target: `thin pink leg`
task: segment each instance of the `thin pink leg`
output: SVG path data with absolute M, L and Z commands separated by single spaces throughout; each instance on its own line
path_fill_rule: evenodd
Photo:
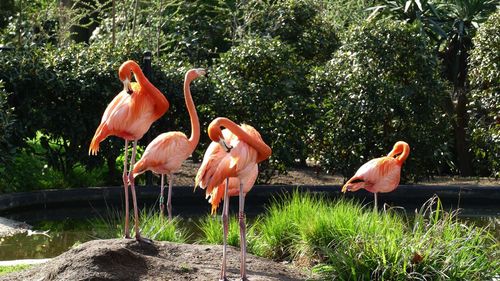
M 139 219 L 137 201 L 135 189 L 135 181 L 132 173 L 129 172 L 129 183 L 130 181 L 132 195 L 134 211 L 135 229 L 135 236 L 137 241 L 151 243 L 151 240 L 147 239 L 141 237 L 140 233 L 139 224 Z M 137 145 L 137 141 L 134 141 L 134 143 L 131 160 L 130 167 L 130 171 L 132 171 L 135 163 L 136 151 Z
M 245 220 L 244 205 L 245 195 L 243 192 L 243 185 L 244 184 L 240 183 L 239 198 L 239 215 L 240 237 L 241 258 L 240 263 L 240 280 L 248 280 L 246 276 L 246 225 Z
M 124 168 L 122 177 L 123 181 L 125 197 L 125 226 L 124 228 L 125 238 L 130 238 L 129 221 L 129 208 L 128 187 L 128 177 L 127 168 L 128 148 L 128 140 L 125 140 L 124 164 Z
M 172 219 L 172 207 L 171 200 L 172 192 L 173 176 L 174 178 L 173 174 L 169 174 L 168 177 L 169 184 L 168 191 L 167 200 L 167 204 L 168 218 L 170 222 Z
M 159 201 L 160 209 L 160 214 L 162 219 L 163 219 L 164 213 L 164 180 L 164 174 L 161 174 L 161 188 Z
M 378 206 L 377 201 L 377 192 L 375 192 L 374 195 L 374 209 L 377 210 L 378 210 L 377 204 Z
M 219 281 L 225 281 L 227 280 L 226 275 L 226 262 L 227 258 L 226 254 L 227 250 L 227 245 L 228 225 L 229 215 L 228 217 L 229 210 L 228 212 L 229 206 L 229 196 L 228 192 L 229 178 L 227 178 L 226 181 L 225 189 L 224 194 L 224 199 L 222 215 L 223 231 L 223 258 L 221 268 L 221 275 Z

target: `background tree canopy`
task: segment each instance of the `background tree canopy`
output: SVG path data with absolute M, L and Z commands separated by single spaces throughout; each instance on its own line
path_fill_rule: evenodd
M 0 191 L 5 192 L 44 188 L 118 184 L 122 143 L 116 137 L 106 140 L 98 157 L 87 156 L 88 146 L 106 106 L 121 88 L 117 75 L 118 66 L 128 58 L 141 62 L 144 50 L 153 50 L 153 72 L 150 78 L 172 103 L 169 112 L 157 122 L 140 142 L 141 147 L 161 132 L 169 130 L 190 131 L 190 125 L 182 94 L 183 73 L 190 67 L 209 67 L 212 75 L 193 84 L 193 93 L 203 129 L 215 116 L 225 116 L 255 126 L 273 149 L 273 156 L 265 165 L 260 181 L 266 181 L 274 174 L 313 160 L 319 168 L 348 177 L 366 159 L 384 155 L 396 140 L 406 140 L 412 147 L 411 157 L 405 166 L 405 180 L 414 181 L 436 175 L 500 176 L 498 43 L 500 25 L 496 4 L 485 1 L 479 3 L 464 1 L 372 1 L 254 0 L 248 1 L 198 0 L 110 1 L 102 0 L 11 0 L 2 2 L 0 16 L 0 123 L 2 148 Z M 205 133 L 192 160 L 198 161 L 209 141 Z

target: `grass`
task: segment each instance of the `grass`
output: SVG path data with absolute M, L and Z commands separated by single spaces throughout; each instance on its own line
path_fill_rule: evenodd
M 0 266 L 0 276 L 5 275 L 9 273 L 20 271 L 27 269 L 33 266 L 34 265 L 15 265 L 13 266 Z
M 180 222 L 179 218 L 174 218 L 170 222 L 167 217 L 161 217 L 159 212 L 153 209 L 143 209 L 139 215 L 139 226 L 142 236 L 159 241 L 165 241 L 181 243 L 185 243 L 188 241 L 189 237 L 188 231 L 180 226 Z M 124 237 L 124 214 L 117 210 L 109 208 L 105 215 L 91 221 L 96 238 L 106 239 L 113 238 L 120 238 Z M 134 226 L 133 212 L 130 213 L 130 234 L 132 238 L 135 235 Z
M 397 208 L 381 211 L 377 211 L 350 200 L 341 200 L 331 201 L 326 198 L 305 193 L 301 194 L 297 192 L 291 195 L 278 198 L 269 206 L 265 214 L 250 225 L 251 233 L 248 239 L 252 246 L 248 249 L 251 253 L 278 261 L 290 261 L 313 269 L 322 280 L 491 280 L 500 275 L 500 267 L 499 244 L 486 227 L 482 228 L 468 225 L 458 220 L 456 213 L 445 212 L 438 198 L 431 198 L 414 216 L 408 217 Z M 200 226 L 204 236 L 200 242 L 222 244 L 222 228 L 218 219 L 206 218 Z M 229 236 L 229 244 L 238 246 L 238 231 L 236 219 L 232 217 Z

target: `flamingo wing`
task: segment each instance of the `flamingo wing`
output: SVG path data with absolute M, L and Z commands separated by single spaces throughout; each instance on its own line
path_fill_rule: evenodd
M 140 160 L 135 164 L 133 171 L 134 177 L 148 170 L 161 174 L 166 174 L 175 172 L 179 169 L 183 162 L 192 152 L 186 135 L 180 132 L 168 132 L 159 135 L 148 145 Z

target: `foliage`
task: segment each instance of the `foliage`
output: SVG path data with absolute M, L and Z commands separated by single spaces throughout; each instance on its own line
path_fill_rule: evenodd
M 14 109 L 9 106 L 8 101 L 9 93 L 4 90 L 4 84 L 2 80 L 0 80 L 0 164 L 4 165 L 8 164 L 15 152 L 15 147 L 11 144 L 15 120 L 15 117 L 13 113 Z M 3 172 L 0 168 L 0 174 Z
M 261 134 L 265 142 L 273 148 L 271 163 L 275 168 L 279 165 L 289 166 L 294 164 L 297 159 L 304 161 L 307 156 L 307 137 L 306 130 L 311 122 L 312 113 L 310 92 L 307 88 L 305 76 L 306 70 L 289 46 L 276 39 L 260 38 L 248 38 L 237 47 L 233 47 L 227 52 L 222 55 L 212 71 L 210 81 L 213 85 L 214 91 L 211 101 L 209 119 L 218 116 L 225 116 L 239 123 L 246 123 L 255 127 Z
M 475 157 L 475 164 L 478 175 L 492 175 L 496 177 L 500 176 L 500 95 L 500 65 L 498 64 L 500 51 L 500 11 L 497 10 L 479 29 L 476 36 L 473 39 L 474 48 L 471 52 L 470 61 L 470 77 L 472 90 L 471 93 L 471 101 L 469 105 L 471 112 L 471 118 L 469 128 L 472 138 L 472 147 Z
M 314 152 L 322 165 L 331 171 L 347 176 L 351 175 L 362 163 L 370 159 L 386 154 L 397 140 L 403 140 L 409 143 L 412 148 L 410 156 L 404 168 L 414 180 L 426 176 L 438 173 L 447 165 L 449 132 L 446 127 L 447 121 L 441 109 L 443 104 L 443 85 L 437 74 L 438 67 L 436 58 L 429 47 L 427 38 L 419 30 L 419 26 L 392 21 L 382 20 L 351 28 L 346 34 L 343 46 L 333 55 L 333 59 L 324 66 L 315 69 L 310 77 L 310 84 L 319 108 L 317 112 L 317 122 L 311 131 L 316 145 Z
M 240 24 L 243 31 L 243 36 L 254 36 L 278 38 L 285 43 L 290 44 L 298 55 L 315 63 L 320 63 L 329 59 L 332 53 L 338 46 L 338 41 L 332 19 L 325 16 L 325 4 L 319 1 L 305 0 L 282 0 L 280 1 L 250 1 L 242 6 L 243 19 Z

